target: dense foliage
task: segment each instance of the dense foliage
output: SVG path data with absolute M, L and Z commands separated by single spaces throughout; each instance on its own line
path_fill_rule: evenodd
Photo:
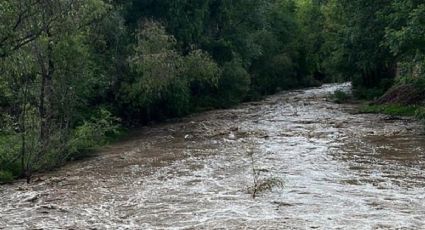
M 325 81 L 353 80 L 357 96 L 368 97 L 379 96 L 394 83 L 410 82 L 424 88 L 425 42 L 425 4 L 417 0 L 388 1 L 310 0 L 206 0 L 202 1 L 182 0 L 52 0 L 2 0 L 0 7 L 0 182 L 19 177 L 30 177 L 34 171 L 49 170 L 69 160 L 81 157 L 117 134 L 120 126 L 130 126 L 173 117 L 211 108 L 226 108 L 246 100 L 250 100 L 285 89 L 309 86 Z
M 357 1 L 339 0 L 333 0 L 324 5 L 326 9 L 324 13 L 328 19 L 327 25 L 331 28 L 324 45 L 332 58 L 326 61 L 328 65 L 328 70 L 335 74 L 342 74 L 350 78 L 353 82 L 357 96 L 365 98 L 373 98 L 381 95 L 391 86 L 407 79 L 412 80 L 423 81 L 424 76 L 423 69 L 424 65 L 425 19 L 424 1 L 406 0 L 399 1 L 393 0 L 368 1 L 364 0 Z

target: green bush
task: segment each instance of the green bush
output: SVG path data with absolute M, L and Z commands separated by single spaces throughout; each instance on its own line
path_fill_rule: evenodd
M 184 57 L 184 67 L 181 78 L 185 79 L 188 83 L 190 90 L 191 111 L 195 110 L 201 110 L 212 106 L 210 99 L 213 91 L 217 89 L 219 82 L 222 73 L 220 68 L 208 54 L 199 50 L 195 50 L 190 53 Z
M 244 100 L 250 88 L 250 76 L 247 71 L 243 67 L 239 60 L 234 60 L 231 62 L 227 62 L 223 67 L 222 74 L 219 81 L 218 86 L 217 92 L 214 99 L 216 107 L 220 107 L 225 108 L 232 106 Z
M 4 182 L 8 182 L 16 177 L 20 174 L 21 170 L 20 166 L 16 162 L 18 158 L 19 150 L 19 144 L 18 146 L 19 137 L 17 134 L 11 133 L 0 133 L 0 183 Z
M 417 118 L 425 122 L 425 107 L 421 107 L 417 109 L 415 113 L 416 118 Z
M 165 118 L 170 117 L 179 117 L 188 114 L 191 110 L 191 95 L 189 87 L 187 81 L 184 79 L 175 79 L 174 83 L 170 84 L 166 91 L 164 92 L 163 96 L 156 106 L 157 110 L 156 115 L 161 116 Z
M 351 97 L 349 94 L 341 90 L 338 90 L 334 92 L 335 93 L 331 95 L 332 100 L 336 103 L 340 104 L 348 101 Z
M 385 93 L 392 85 L 392 81 L 388 80 L 382 80 L 381 83 L 377 83 L 377 85 L 371 86 L 366 86 L 364 82 L 363 83 L 360 77 L 354 77 L 353 82 L 353 94 L 355 98 L 366 100 L 374 100 L 380 97 L 385 94 Z
M 380 88 L 368 88 L 358 87 L 353 89 L 353 94 L 356 98 L 360 99 L 369 100 L 373 100 L 378 98 L 384 94 L 385 92 L 385 90 Z
M 45 149 L 43 154 L 40 158 L 36 159 L 32 156 L 40 150 L 37 144 L 38 136 L 37 130 L 27 129 L 25 137 L 25 158 L 22 160 L 22 149 L 21 134 L 11 132 L 5 133 L 0 133 L 0 183 L 6 183 L 24 175 L 30 166 L 30 173 L 38 171 L 50 170 L 65 163 L 69 159 L 78 159 L 86 156 L 99 146 L 103 145 L 109 141 L 109 139 L 118 135 L 119 128 L 118 121 L 110 112 L 105 109 L 99 109 L 93 114 L 91 118 L 84 121 L 74 129 L 71 129 L 69 134 L 58 131 L 49 140 L 50 147 Z M 65 135 L 69 135 L 69 138 L 64 139 Z
M 72 137 L 68 145 L 67 149 L 68 155 L 64 158 L 65 160 L 72 159 L 76 159 L 83 158 L 87 156 L 95 150 L 96 148 L 105 144 L 109 141 L 109 138 L 118 135 L 119 129 L 118 121 L 108 110 L 104 109 L 99 109 L 96 114 L 93 115 L 91 119 L 76 127 L 73 131 Z
M 11 173 L 13 172 L 7 171 L 0 171 L 0 184 L 4 183 L 8 183 L 14 180 L 15 178 L 13 174 Z

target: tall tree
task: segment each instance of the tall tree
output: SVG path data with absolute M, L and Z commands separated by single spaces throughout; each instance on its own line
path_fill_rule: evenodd
M 108 7 L 102 0 L 81 1 L 77 0 L 33 1 L 29 0 L 25 2 L 17 1 L 6 1 L 4 7 L 7 11 L 6 20 L 0 27 L 7 32 L 2 33 L 2 79 L 15 94 L 14 103 L 17 107 L 12 115 L 19 124 L 18 134 L 22 136 L 21 141 L 21 157 L 22 169 L 29 180 L 34 167 L 42 167 L 52 163 L 48 161 L 55 155 L 62 158 L 59 154 L 64 153 L 70 136 L 70 127 L 73 123 L 73 114 L 82 92 L 92 76 L 88 67 L 90 62 L 85 37 L 88 26 L 105 13 Z M 8 26 L 11 21 L 15 22 L 12 27 Z M 27 68 L 20 68 L 21 64 Z

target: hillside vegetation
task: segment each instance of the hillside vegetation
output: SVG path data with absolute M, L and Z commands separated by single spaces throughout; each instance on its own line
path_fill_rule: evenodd
M 201 1 L 171 0 L 52 0 L 3 0 L 0 4 L 0 183 L 24 176 L 29 182 L 33 172 L 53 169 L 68 161 L 84 157 L 98 147 L 120 135 L 122 129 L 208 109 L 227 108 L 244 101 L 257 99 L 280 90 L 317 85 L 323 82 L 352 81 L 356 98 L 377 99 L 393 86 L 408 84 L 422 92 L 425 87 L 425 3 L 417 0 L 357 0 L 320 0 L 207 0 Z

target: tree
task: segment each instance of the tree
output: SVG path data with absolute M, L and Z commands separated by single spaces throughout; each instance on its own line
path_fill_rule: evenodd
M 11 99 L 15 106 L 12 113 L 13 118 L 18 124 L 17 135 L 21 136 L 20 147 L 21 169 L 29 181 L 34 169 L 50 166 L 58 161 L 51 158 L 61 157 L 66 149 L 70 136 L 70 131 L 74 121 L 74 111 L 84 93 L 83 87 L 90 83 L 91 74 L 89 57 L 85 35 L 86 30 L 90 24 L 99 18 L 106 12 L 108 5 L 99 0 L 82 1 L 78 0 L 56 0 L 54 1 L 28 1 L 24 2 L 6 1 L 3 6 L 7 14 L 2 15 L 7 19 L 1 25 L 2 31 L 6 31 L 1 38 L 2 43 L 2 80 L 15 96 Z M 12 27 L 8 26 L 11 21 L 15 22 Z
M 128 116 L 145 116 L 144 120 L 150 120 L 154 117 L 169 116 L 180 116 L 189 112 L 192 106 L 192 95 L 199 96 L 201 89 L 216 86 L 219 69 L 215 62 L 205 53 L 199 50 L 195 50 L 186 55 L 184 55 L 177 50 L 177 42 L 175 38 L 167 33 L 164 27 L 160 23 L 148 20 L 140 24 L 140 29 L 136 32 L 137 42 L 133 47 L 133 55 L 128 59 L 132 74 L 122 86 L 121 95 L 123 106 L 130 108 Z
M 425 5 L 422 1 L 408 0 L 403 1 L 393 1 L 391 6 L 390 13 L 382 16 L 386 20 L 390 22 L 388 27 L 386 28 L 385 43 L 390 49 L 393 55 L 397 58 L 399 73 L 403 79 L 408 79 L 412 81 L 424 81 L 425 71 Z
M 388 24 L 380 15 L 387 13 L 390 5 L 390 1 L 358 1 L 334 0 L 328 2 L 326 12 L 330 29 L 331 34 L 326 46 L 330 49 L 330 55 L 334 58 L 329 58 L 328 64 L 334 71 L 347 76 L 352 76 L 353 84 L 356 90 L 356 93 L 360 96 L 375 88 L 377 93 L 374 96 L 381 94 L 390 87 L 393 80 L 396 74 L 396 61 L 389 48 L 382 45 L 385 38 L 385 31 Z

